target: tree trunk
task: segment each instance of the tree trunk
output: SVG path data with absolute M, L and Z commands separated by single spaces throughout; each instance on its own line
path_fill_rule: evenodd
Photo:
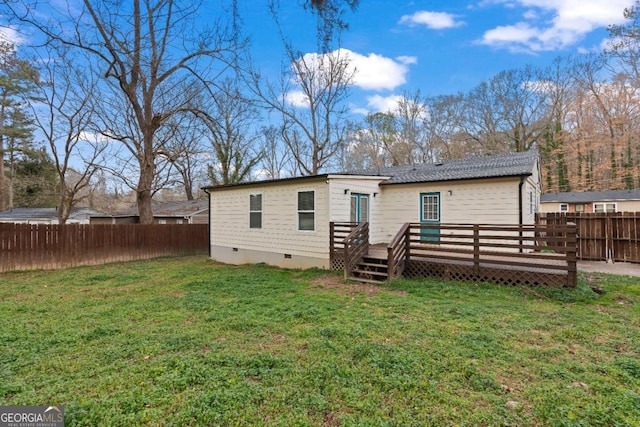
M 73 198 L 69 193 L 70 192 L 62 180 L 59 186 L 58 206 L 57 207 L 58 224 L 65 224 L 70 214 L 72 206 Z
M 0 134 L 0 212 L 7 210 L 6 195 L 5 196 L 6 186 L 4 160 L 5 151 L 4 153 L 4 135 Z M 4 108 L 5 99 L 2 100 L 2 105 L 0 105 L 0 127 L 4 129 L 5 113 L 5 106 Z
M 152 142 L 153 138 L 153 132 L 147 132 L 145 136 L 144 147 L 144 151 L 140 163 L 140 175 L 137 188 L 137 201 L 139 216 L 139 220 L 141 224 L 154 224 L 154 219 L 152 209 L 152 189 L 155 172 L 155 166 Z

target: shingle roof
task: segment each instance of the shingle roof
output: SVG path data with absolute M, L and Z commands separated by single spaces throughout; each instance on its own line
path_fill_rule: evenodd
M 21 220 L 57 220 L 57 213 L 56 208 L 14 208 L 11 210 L 0 212 L 0 219 Z M 73 208 L 69 216 L 69 219 L 74 219 L 87 218 L 88 216 L 103 213 L 87 208 Z
M 172 201 L 166 202 L 152 201 L 152 210 L 154 217 L 179 217 L 181 218 L 208 209 L 208 200 L 202 199 L 203 200 L 179 201 Z M 111 215 L 102 214 L 97 216 L 113 217 L 133 216 L 137 217 L 139 214 L 137 206 L 135 206 Z
M 525 152 L 505 154 L 490 156 L 481 156 L 458 160 L 451 160 L 435 164 L 424 164 L 352 171 L 340 172 L 333 174 L 328 174 L 241 183 L 204 187 L 205 190 L 215 190 L 233 187 L 253 185 L 268 185 L 296 180 L 326 178 L 333 175 L 381 177 L 388 178 L 379 184 L 381 185 L 415 183 L 505 177 L 531 176 L 538 160 L 538 151 L 534 145 L 529 151 Z
M 570 192 L 548 193 L 541 195 L 540 201 L 543 202 L 581 203 L 586 203 L 602 201 L 631 200 L 640 200 L 640 190 L 612 190 L 600 191 L 578 192 Z
M 348 175 L 386 176 L 391 177 L 380 185 L 461 180 L 487 178 L 519 176 L 528 176 L 532 174 L 539 156 L 535 147 L 526 152 L 514 153 L 490 156 L 482 156 L 465 159 L 445 161 L 441 163 L 379 168 L 379 169 L 344 173 Z

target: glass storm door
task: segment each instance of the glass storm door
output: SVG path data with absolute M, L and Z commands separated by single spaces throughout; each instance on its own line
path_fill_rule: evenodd
M 369 221 L 369 195 L 365 194 L 360 194 L 352 193 L 351 198 L 350 221 L 358 224 Z
M 430 227 L 421 229 L 421 240 L 428 242 L 438 242 L 440 239 L 439 235 L 440 231 L 439 227 L 441 210 L 440 205 L 440 192 L 431 192 L 429 193 L 420 193 L 420 222 L 425 225 L 429 225 Z

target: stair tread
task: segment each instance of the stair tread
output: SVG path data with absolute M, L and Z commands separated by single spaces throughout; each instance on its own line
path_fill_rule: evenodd
M 363 266 L 381 267 L 384 268 L 388 268 L 388 266 L 385 262 L 385 264 L 381 264 L 364 262 L 361 262 L 357 264 Z
M 388 272 L 382 271 L 375 271 L 367 270 L 355 269 L 351 272 L 356 273 L 368 274 L 372 275 L 383 276 L 387 277 L 388 276 Z
M 347 279 L 351 280 L 366 283 L 380 284 L 384 284 L 385 282 L 383 281 L 371 279 L 366 279 L 355 277 L 350 277 Z

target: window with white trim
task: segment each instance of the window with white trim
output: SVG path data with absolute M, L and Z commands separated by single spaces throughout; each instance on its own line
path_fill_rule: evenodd
M 567 203 L 560 203 L 559 208 L 560 212 L 568 212 L 569 208 Z
M 298 220 L 298 231 L 315 231 L 315 191 L 311 190 L 312 191 L 299 191 L 298 194 L 297 204 Z
M 529 212 L 530 210 L 529 214 L 532 215 L 535 213 L 534 195 L 533 191 L 530 191 L 529 194 L 529 208 L 530 206 Z
M 249 197 L 249 225 L 251 229 L 262 229 L 262 194 L 251 194 Z
M 593 211 L 596 213 L 605 213 L 616 212 L 616 203 L 608 203 L 602 202 L 604 203 L 593 203 Z
M 584 210 L 584 204 L 576 204 L 575 207 L 575 211 L 581 213 L 579 212 L 584 212 L 585 208 Z

